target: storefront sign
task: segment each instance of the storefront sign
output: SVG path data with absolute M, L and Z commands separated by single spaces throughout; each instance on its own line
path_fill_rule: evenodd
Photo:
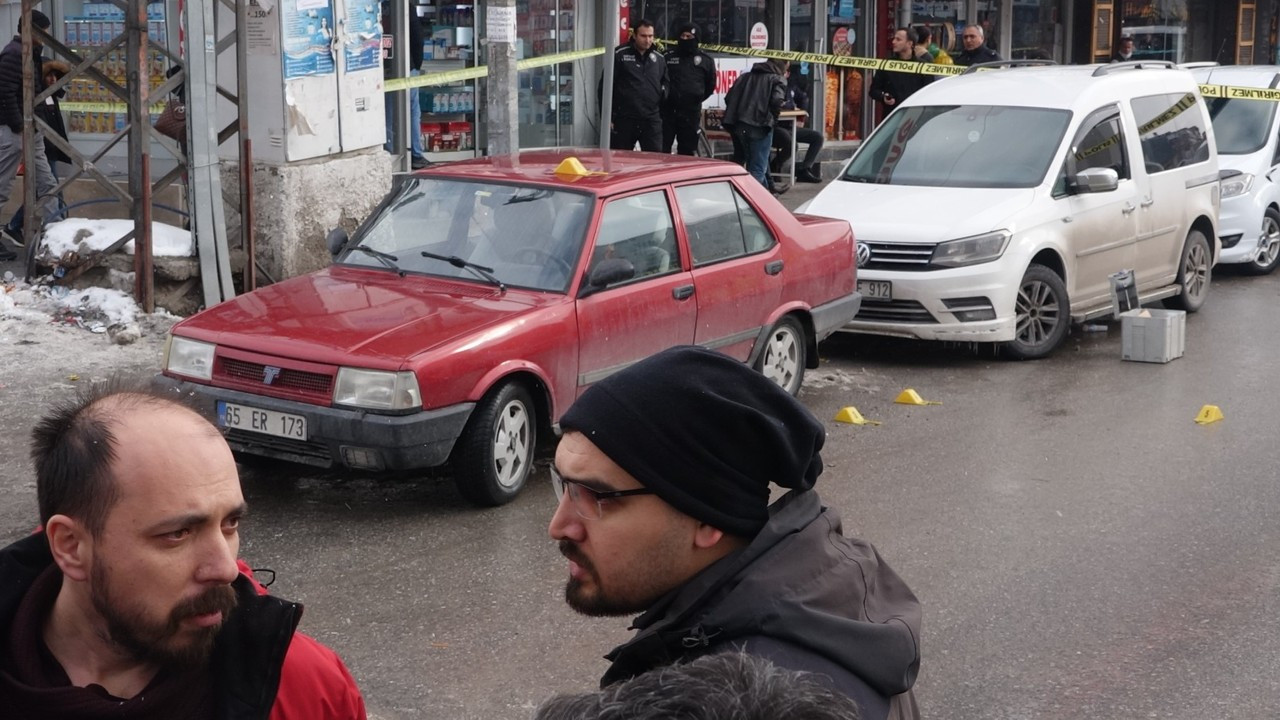
M 516 41 L 517 31 L 516 26 L 517 20 L 515 7 L 508 7 L 488 6 L 486 20 L 486 30 L 488 39 L 492 42 L 512 43 Z
M 758 22 L 752 26 L 750 33 L 750 47 L 756 49 L 765 49 L 768 45 L 768 30 L 764 23 Z

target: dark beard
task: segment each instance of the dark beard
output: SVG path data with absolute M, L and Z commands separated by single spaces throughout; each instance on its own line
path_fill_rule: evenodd
M 575 545 L 567 539 L 563 539 L 558 543 L 561 554 L 578 565 L 596 580 L 596 594 L 592 596 L 584 595 L 583 584 L 578 579 L 570 577 L 565 586 L 565 601 L 575 612 L 592 617 L 613 617 L 635 615 L 647 609 L 648 603 L 638 604 L 634 601 L 618 598 L 611 598 L 604 594 L 604 589 L 600 586 L 599 578 L 588 560 L 579 553 Z
M 110 596 L 103 566 L 98 562 L 92 569 L 90 586 L 91 602 L 107 624 L 108 639 L 121 648 L 133 659 L 164 667 L 187 669 L 202 667 L 207 663 L 222 624 L 196 630 L 191 633 L 191 639 L 185 646 L 172 643 L 183 631 L 182 621 L 188 618 L 220 611 L 224 622 L 237 604 L 237 596 L 230 585 L 214 587 L 174 608 L 163 625 L 149 623 L 133 613 L 119 610 Z

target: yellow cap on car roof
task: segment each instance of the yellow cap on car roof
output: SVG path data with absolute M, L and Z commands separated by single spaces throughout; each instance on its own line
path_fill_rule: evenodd
M 557 175 L 577 176 L 578 177 L 596 175 L 605 175 L 605 172 L 588 170 L 576 157 L 569 156 L 557 165 L 553 172 Z

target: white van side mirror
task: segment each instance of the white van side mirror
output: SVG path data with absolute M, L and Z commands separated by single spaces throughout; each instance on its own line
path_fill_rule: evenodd
M 1118 174 L 1113 168 L 1090 168 L 1075 174 L 1075 190 L 1079 193 L 1099 193 L 1115 191 L 1118 187 Z

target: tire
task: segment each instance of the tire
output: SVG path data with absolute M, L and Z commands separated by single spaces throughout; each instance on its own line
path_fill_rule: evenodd
M 791 395 L 796 396 L 800 392 L 807 361 L 807 349 L 805 332 L 795 317 L 787 316 L 781 319 L 770 331 L 765 341 L 765 345 L 755 364 L 755 369 L 774 382 Z
M 1209 243 L 1201 231 L 1193 229 L 1188 234 L 1179 265 L 1176 282 L 1181 290 L 1179 295 L 1169 298 L 1167 302 L 1175 308 L 1191 313 L 1198 311 L 1205 304 L 1211 280 L 1211 253 Z
M 1025 360 L 1042 358 L 1053 352 L 1066 338 L 1070 325 L 1069 302 L 1065 286 L 1061 277 L 1049 268 L 1038 264 L 1031 264 L 1021 280 L 1015 305 L 1016 320 L 1015 339 L 1003 344 L 1003 351 L 1014 359 Z
M 1271 273 L 1280 262 L 1280 212 L 1270 206 L 1265 212 L 1261 228 L 1261 233 L 1266 239 L 1266 245 L 1255 259 L 1245 265 L 1245 271 L 1250 274 L 1257 275 L 1266 275 Z
M 524 486 L 532 468 L 537 441 L 537 414 L 529 392 L 517 382 L 507 382 L 490 390 L 475 408 L 459 440 L 453 464 L 456 486 L 463 497 L 474 504 L 487 507 L 505 504 L 513 500 Z

